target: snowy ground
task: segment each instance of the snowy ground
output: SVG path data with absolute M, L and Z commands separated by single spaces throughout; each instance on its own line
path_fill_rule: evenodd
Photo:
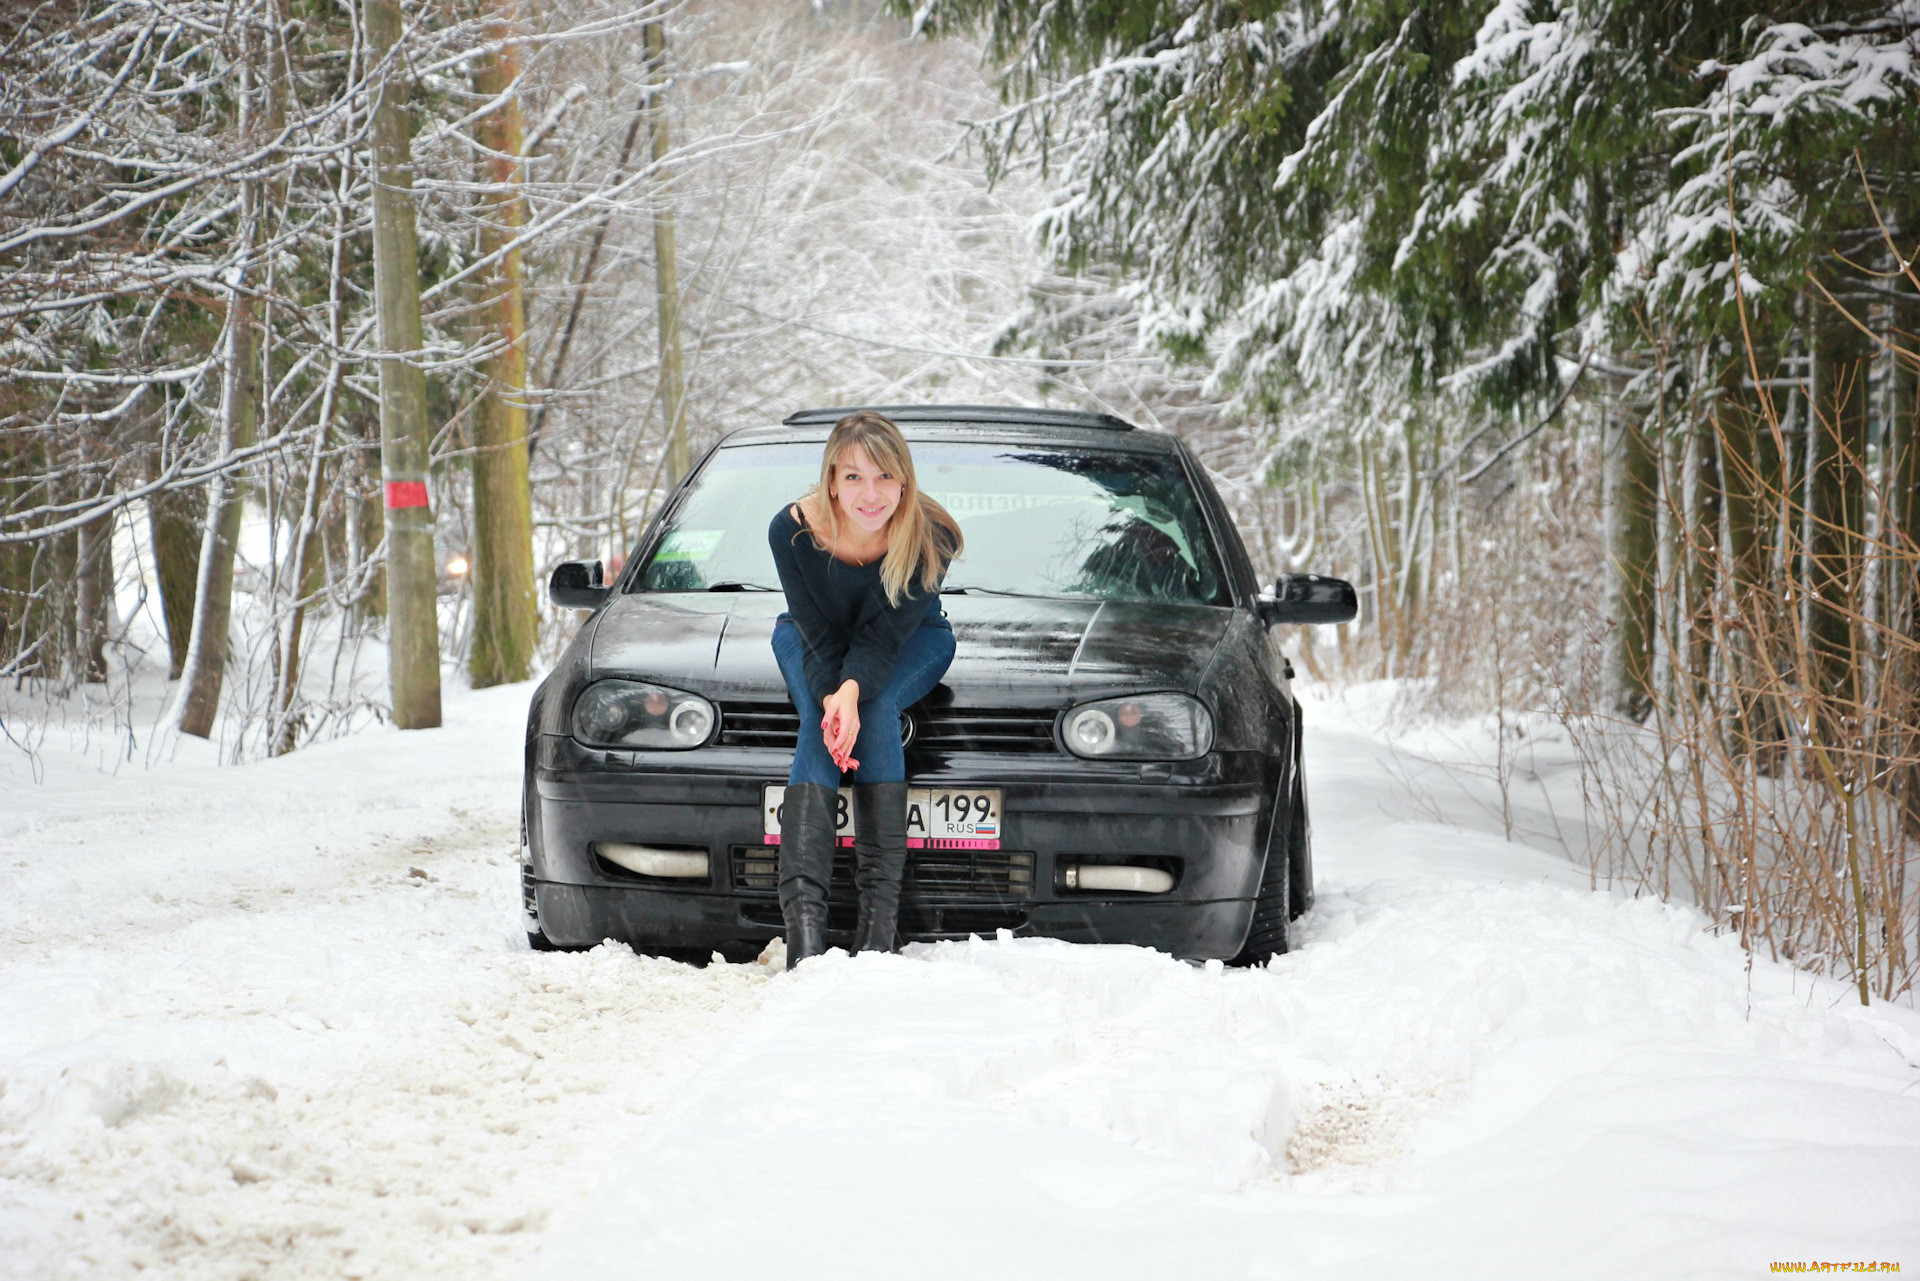
M 1365 703 L 1314 706 L 1310 767 L 1321 897 L 1293 953 L 1262 972 L 1188 966 L 1142 950 L 994 940 L 855 959 L 832 955 L 789 976 L 759 965 L 686 967 L 607 947 L 581 955 L 531 955 L 519 937 L 513 859 L 522 687 L 451 696 L 446 730 L 366 733 L 265 764 L 219 767 L 188 744 L 167 764 L 106 774 L 82 748 L 47 737 L 38 784 L 21 757 L 0 757 L 0 1277 L 305 1278 L 1173 1277 L 1755 1277 L 1775 1261 L 1920 1262 L 1920 1016 L 1742 954 L 1689 911 L 1599 891 L 1555 852 L 1579 841 L 1576 816 L 1515 795 L 1515 844 L 1488 788 L 1404 785 L 1425 771 L 1406 744 L 1390 758 Z

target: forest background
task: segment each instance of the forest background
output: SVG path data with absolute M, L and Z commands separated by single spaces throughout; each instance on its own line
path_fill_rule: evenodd
M 916 8 L 721 0 L 625 5 L 592 0 L 58 0 L 0 14 L 0 660 L 7 734 L 24 749 L 59 718 L 101 725 L 130 757 L 182 732 L 217 739 L 232 758 L 283 753 L 378 720 L 434 725 L 443 665 L 479 686 L 525 678 L 574 625 L 535 589 L 559 560 L 618 558 L 706 442 L 806 404 L 989 400 L 1099 408 L 1188 437 L 1222 485 L 1267 574 L 1306 568 L 1355 580 L 1362 619 L 1298 648 L 1323 679 L 1401 678 L 1409 714 L 1490 717 L 1493 772 L 1509 780 L 1526 737 L 1556 726 L 1582 762 L 1597 872 L 1688 899 L 1750 946 L 1850 977 L 1865 997 L 1912 994 L 1920 941 L 1920 467 L 1915 435 L 1920 365 L 1920 4 L 1341 3 L 935 0 Z

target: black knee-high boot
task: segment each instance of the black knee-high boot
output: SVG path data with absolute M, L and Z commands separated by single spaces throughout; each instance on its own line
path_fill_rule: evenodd
M 829 891 L 836 838 L 837 789 L 817 784 L 798 784 L 787 787 L 782 804 L 778 891 L 784 919 L 787 969 L 792 969 L 802 960 L 824 953 Z
M 854 785 L 855 855 L 854 877 L 859 896 L 859 915 L 855 938 L 855 951 L 891 951 L 895 948 L 900 897 L 906 859 L 907 783 L 899 782 Z

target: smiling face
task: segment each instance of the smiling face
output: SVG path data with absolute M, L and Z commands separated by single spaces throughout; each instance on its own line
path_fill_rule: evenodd
M 833 469 L 830 493 L 842 518 L 864 533 L 875 534 L 883 531 L 899 506 L 903 490 L 903 479 L 880 468 L 858 442 L 850 442 L 842 451 Z

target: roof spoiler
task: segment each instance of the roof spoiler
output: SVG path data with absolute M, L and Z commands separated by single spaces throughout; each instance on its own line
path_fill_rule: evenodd
M 854 406 L 803 409 L 788 415 L 782 422 L 788 426 L 831 425 L 847 415 L 862 409 L 871 409 L 899 423 L 964 423 L 1062 427 L 1114 431 L 1131 431 L 1134 425 L 1109 413 L 1049 408 L 984 405 L 896 405 L 892 406 Z

